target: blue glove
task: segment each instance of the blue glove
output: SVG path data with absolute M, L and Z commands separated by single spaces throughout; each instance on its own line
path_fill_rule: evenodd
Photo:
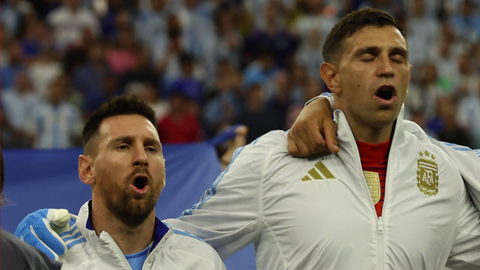
M 65 255 L 68 250 L 70 245 L 65 242 L 73 240 L 77 243 L 85 239 L 82 237 L 78 239 L 81 234 L 75 226 L 76 216 L 68 213 L 68 210 L 64 209 L 41 209 L 26 216 L 18 226 L 15 232 L 15 236 L 16 236 L 44 253 L 53 260 L 58 260 L 61 256 Z
M 242 125 L 234 125 L 213 138 L 209 141 L 211 144 L 215 146 L 223 143 L 229 140 L 233 139 L 237 136 L 236 129 Z

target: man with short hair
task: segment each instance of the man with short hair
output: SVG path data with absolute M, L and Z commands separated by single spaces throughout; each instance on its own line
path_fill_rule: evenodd
M 69 252 L 60 260 L 64 262 L 64 269 L 225 269 L 224 264 L 212 247 L 195 237 L 166 225 L 155 217 L 155 205 L 161 192 L 165 185 L 165 162 L 162 152 L 162 148 L 155 125 L 156 121 L 154 111 L 145 103 L 135 97 L 121 96 L 109 100 L 93 113 L 83 129 L 83 138 L 84 154 L 79 156 L 78 167 L 79 176 L 82 182 L 92 187 L 92 199 L 82 206 L 75 222 L 70 222 L 70 227 L 59 235 L 69 244 Z M 31 229 L 22 223 L 17 230 L 21 233 Z
M 289 156 L 287 150 L 287 135 L 283 132 L 271 132 L 236 152 L 236 158 L 205 194 L 200 202 L 172 223 L 199 236 L 211 244 L 224 259 L 252 241 L 256 247 L 257 265 L 259 269 L 385 269 L 443 269 L 447 263 L 453 268 L 480 269 L 480 222 L 476 211 L 467 194 L 459 173 L 450 158 L 435 145 L 415 137 L 404 130 L 402 106 L 410 80 L 410 66 L 408 60 L 408 48 L 401 25 L 385 12 L 373 9 L 363 9 L 347 15 L 332 30 L 325 43 L 321 76 L 335 96 L 335 119 L 338 125 L 339 154 L 316 155 L 309 159 L 296 159 Z

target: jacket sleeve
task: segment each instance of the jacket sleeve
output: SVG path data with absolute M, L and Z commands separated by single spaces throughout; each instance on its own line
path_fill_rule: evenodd
M 466 192 L 464 191 L 456 231 L 456 233 L 453 244 L 447 264 L 450 269 L 459 269 L 480 270 L 480 216 L 478 215 L 478 211 L 473 204 Z
M 178 219 L 171 219 L 166 222 L 191 233 L 205 240 L 217 251 L 222 259 L 226 259 L 242 248 L 258 239 L 263 219 L 262 180 L 262 172 L 270 142 L 273 138 L 266 134 L 249 145 L 239 148 L 235 151 L 231 163 L 217 178 L 210 189 L 205 192 L 198 203 L 190 209 L 184 211 Z
M 432 142 L 444 150 L 454 162 L 455 166 L 459 171 L 463 179 L 468 192 L 473 202 L 476 207 L 476 209 L 480 210 L 480 150 L 473 150 L 467 147 L 445 142 L 441 142 L 434 139 L 431 139 Z M 477 216 L 480 216 L 480 212 L 477 211 Z

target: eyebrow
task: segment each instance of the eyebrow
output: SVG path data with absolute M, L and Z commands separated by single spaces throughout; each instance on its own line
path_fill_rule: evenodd
M 123 142 L 126 143 L 132 143 L 134 140 L 132 136 L 122 136 L 118 137 L 112 140 L 111 143 L 112 144 Z
M 116 138 L 111 141 L 111 144 L 122 143 L 120 142 L 127 143 L 133 143 L 134 139 L 134 137 L 130 136 L 121 136 Z M 143 144 L 146 145 L 152 145 L 156 147 L 160 150 L 162 149 L 161 144 L 156 140 L 152 138 L 146 138 L 143 140 Z
M 369 54 L 373 55 L 377 55 L 381 51 L 380 47 L 376 46 L 371 46 L 363 48 L 362 48 L 358 50 L 355 54 L 358 57 L 366 53 Z M 395 47 L 389 51 L 389 54 L 399 54 L 404 57 L 407 58 L 408 55 L 407 50 L 401 47 Z

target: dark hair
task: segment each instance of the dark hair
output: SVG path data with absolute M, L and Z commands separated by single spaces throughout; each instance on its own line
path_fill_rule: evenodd
M 324 44 L 322 53 L 324 58 L 324 61 L 330 63 L 334 63 L 337 59 L 340 53 L 344 50 L 343 45 L 344 40 L 363 28 L 367 26 L 375 26 L 380 27 L 389 26 L 393 26 L 398 29 L 405 39 L 405 32 L 398 21 L 386 12 L 378 9 L 370 8 L 364 8 L 350 13 L 341 19 L 332 29 L 328 35 Z
M 101 124 L 104 119 L 115 116 L 122 115 L 135 115 L 135 114 L 143 116 L 149 120 L 156 127 L 156 119 L 154 110 L 147 104 L 143 101 L 139 99 L 135 96 L 129 96 L 124 95 L 120 96 L 117 96 L 110 99 L 104 103 L 96 110 L 92 114 L 85 125 L 83 129 L 83 146 L 85 150 L 88 143 L 98 132 Z

